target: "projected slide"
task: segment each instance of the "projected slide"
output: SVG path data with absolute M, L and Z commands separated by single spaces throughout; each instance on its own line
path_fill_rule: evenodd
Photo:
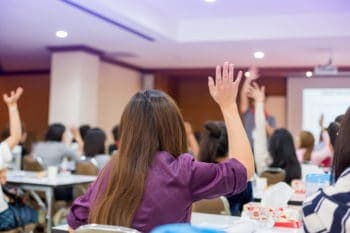
M 346 109 L 350 106 L 350 88 L 307 88 L 303 90 L 302 102 L 303 106 L 302 119 L 302 128 L 311 132 L 314 134 L 316 140 L 317 140 L 320 132 L 318 121 L 321 115 L 324 114 L 324 126 L 326 127 L 337 116 L 341 114 L 345 113 Z

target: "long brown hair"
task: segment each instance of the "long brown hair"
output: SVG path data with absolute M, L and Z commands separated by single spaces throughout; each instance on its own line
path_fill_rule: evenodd
M 134 216 L 141 202 L 145 186 L 146 177 L 155 155 L 157 151 L 166 151 L 170 153 L 175 157 L 187 151 L 186 134 L 182 117 L 178 108 L 174 101 L 163 92 L 155 90 L 148 90 L 135 94 L 127 105 L 122 115 L 120 126 L 120 147 L 118 153 L 111 161 L 113 168 L 109 176 L 109 180 L 106 190 L 99 190 L 97 197 L 92 205 L 89 216 L 89 223 L 116 225 L 130 227 L 132 223 Z
M 346 168 L 350 167 L 350 145 L 349 141 L 350 135 L 350 107 L 349 107 L 341 123 L 339 134 L 336 139 L 335 142 L 334 156 L 333 163 L 333 170 L 335 181 L 338 179 L 341 174 Z

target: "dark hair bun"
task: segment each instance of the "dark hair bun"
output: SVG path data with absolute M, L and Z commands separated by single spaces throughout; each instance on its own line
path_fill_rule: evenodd
M 210 122 L 206 122 L 204 126 L 205 128 L 209 133 L 209 135 L 210 137 L 219 138 L 222 136 L 223 132 L 222 127 L 223 127 L 221 123 L 220 125 L 220 122 L 208 121 Z

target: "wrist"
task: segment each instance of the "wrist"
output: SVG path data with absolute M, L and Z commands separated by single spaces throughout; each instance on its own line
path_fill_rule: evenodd
M 238 107 L 236 103 L 232 103 L 234 104 L 224 105 L 220 106 L 221 112 L 223 113 L 224 117 L 227 112 L 230 116 L 233 113 L 237 112 L 238 114 Z
M 14 111 L 18 110 L 18 108 L 17 104 L 8 104 L 8 108 L 10 111 Z

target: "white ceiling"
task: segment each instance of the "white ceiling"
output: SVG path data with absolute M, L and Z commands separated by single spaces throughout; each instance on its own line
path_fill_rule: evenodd
M 144 39 L 59 0 L 0 0 L 0 62 L 5 70 L 34 69 L 49 68 L 50 57 L 46 46 L 85 45 L 105 51 L 110 56 L 118 55 L 116 59 L 144 68 L 210 67 L 224 60 L 231 60 L 241 67 L 255 64 L 272 67 L 311 66 L 326 62 L 331 50 L 336 65 L 350 66 L 350 0 L 247 0 L 243 1 L 219 0 L 214 3 L 207 3 L 202 0 L 73 0 L 70 1 L 155 39 L 154 43 Z M 65 39 L 55 38 L 55 31 L 60 29 L 68 30 L 69 36 Z M 255 50 L 265 51 L 265 59 L 257 61 L 252 57 Z

